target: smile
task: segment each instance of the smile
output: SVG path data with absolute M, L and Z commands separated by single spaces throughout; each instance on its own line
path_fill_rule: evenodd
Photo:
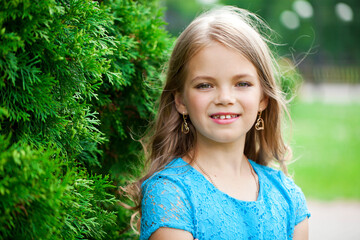
M 217 113 L 210 115 L 211 120 L 217 124 L 221 124 L 221 125 L 225 124 L 230 124 L 238 120 L 241 115 L 242 114 L 238 114 L 229 112 L 224 112 L 226 113 Z
M 210 116 L 213 119 L 222 119 L 220 120 L 227 119 L 231 119 L 236 118 L 240 116 L 239 114 L 214 114 Z

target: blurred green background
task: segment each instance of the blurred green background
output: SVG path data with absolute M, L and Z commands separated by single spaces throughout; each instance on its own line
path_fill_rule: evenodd
M 346 199 L 360 200 L 360 163 L 358 159 L 360 155 L 360 52 L 359 44 L 360 28 L 360 1 L 352 0 L 343 1 L 331 0 L 250 0 L 165 0 L 161 2 L 166 9 L 165 20 L 168 24 L 166 29 L 175 37 L 190 23 L 193 18 L 205 10 L 222 5 L 232 5 L 247 9 L 255 13 L 265 20 L 276 33 L 274 41 L 279 44 L 276 48 L 276 52 L 279 57 L 296 66 L 301 77 L 294 71 L 290 71 L 290 81 L 295 81 L 299 86 L 296 93 L 296 98 L 291 102 L 290 107 L 293 122 L 292 129 L 291 145 L 294 155 L 293 160 L 289 167 L 290 173 L 308 198 L 325 200 Z

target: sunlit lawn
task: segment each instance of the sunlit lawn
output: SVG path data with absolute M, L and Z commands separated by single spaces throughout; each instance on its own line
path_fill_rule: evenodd
M 295 182 L 301 187 L 307 198 L 326 199 L 355 199 L 360 200 L 360 104 L 336 104 L 294 102 L 291 108 L 291 112 L 293 120 L 293 136 L 292 144 L 294 156 L 297 161 L 290 165 L 289 168 L 294 177 Z

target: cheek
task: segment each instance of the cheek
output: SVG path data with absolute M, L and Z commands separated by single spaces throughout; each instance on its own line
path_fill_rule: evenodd
M 185 100 L 186 102 L 187 108 L 190 114 L 190 115 L 195 116 L 202 114 L 206 111 L 206 108 L 208 104 L 209 100 L 208 101 L 208 96 L 205 95 L 207 94 L 202 94 L 191 92 L 189 93 L 188 93 Z
M 260 102 L 260 94 L 256 94 L 252 95 L 247 95 L 242 97 L 241 100 L 240 100 L 245 111 L 249 113 L 249 115 L 253 116 L 257 117 L 256 116 L 258 113 Z

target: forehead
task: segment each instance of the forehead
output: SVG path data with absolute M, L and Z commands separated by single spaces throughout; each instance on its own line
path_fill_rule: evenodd
M 231 78 L 236 75 L 248 75 L 255 78 L 258 78 L 257 70 L 253 64 L 243 55 L 235 49 L 227 47 L 219 42 L 213 42 L 208 45 L 204 47 L 191 58 L 186 67 L 187 71 L 187 80 L 192 79 L 200 75 L 205 75 L 214 78 Z

